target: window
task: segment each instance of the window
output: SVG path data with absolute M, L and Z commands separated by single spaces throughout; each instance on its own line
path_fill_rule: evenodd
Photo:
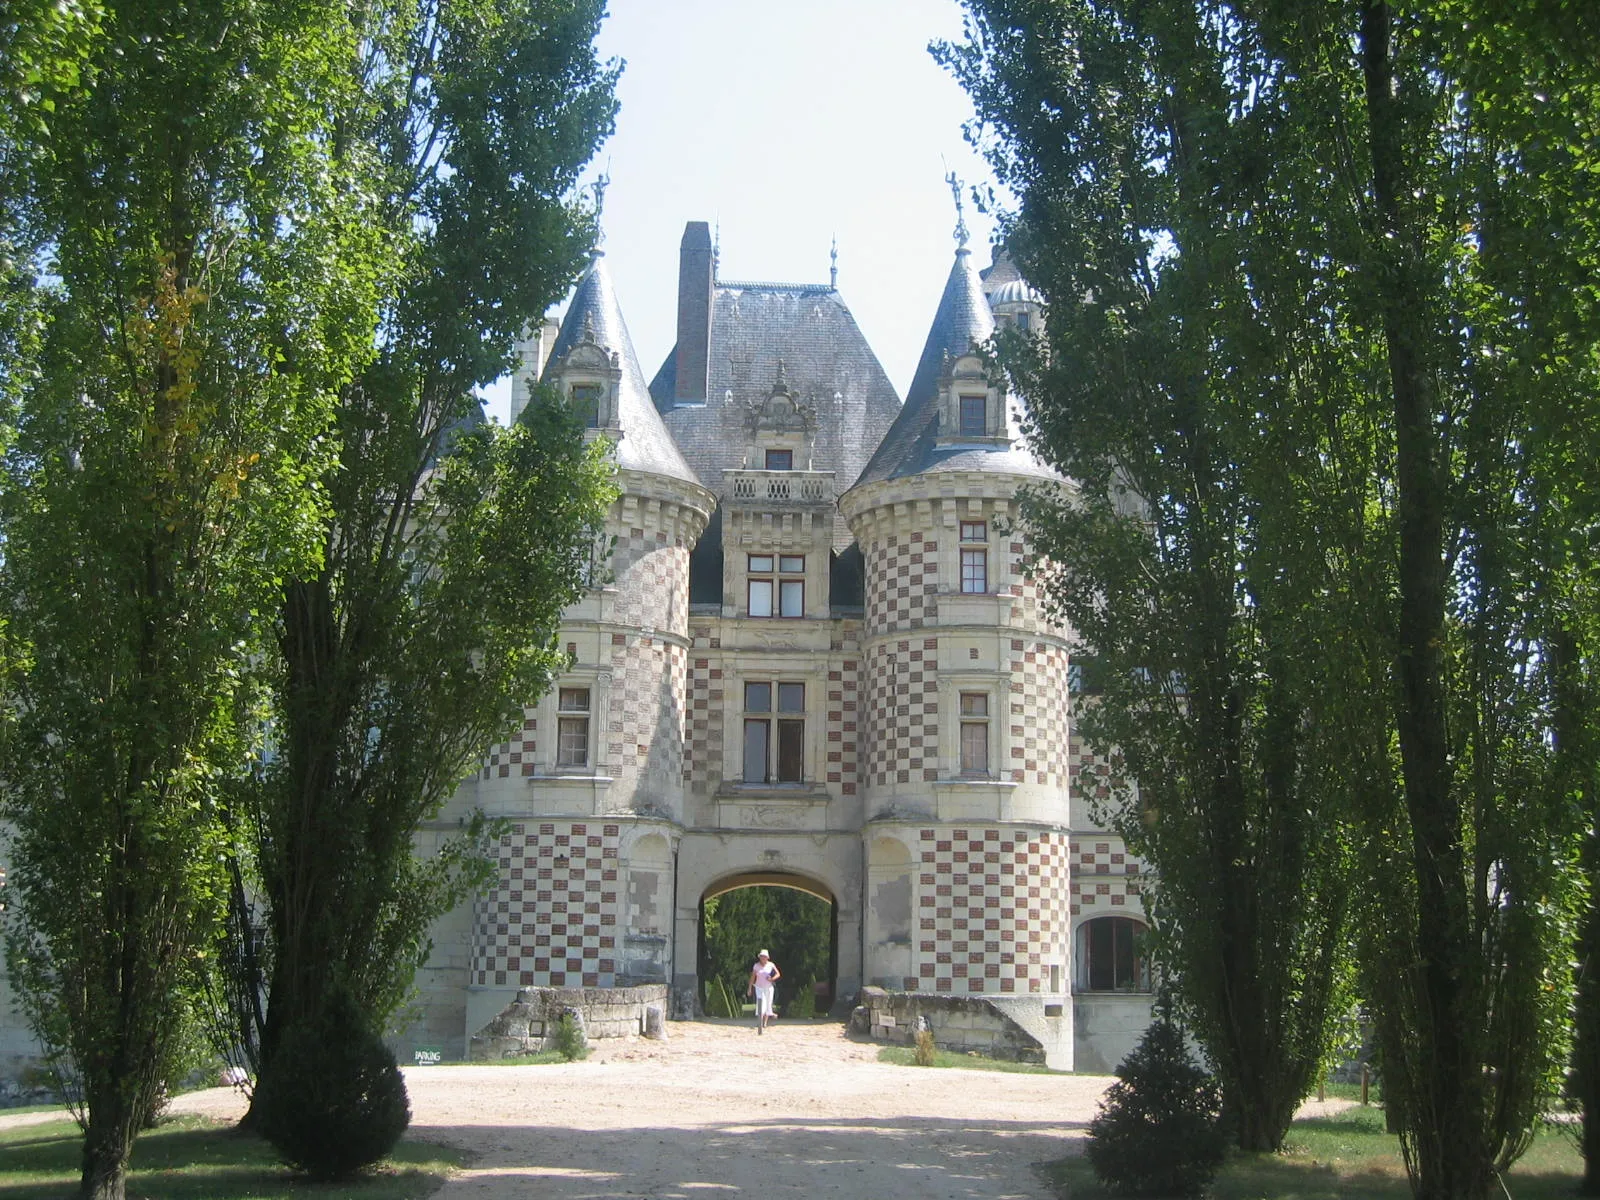
M 573 410 L 582 420 L 586 427 L 593 428 L 599 426 L 599 409 L 601 390 L 597 384 L 575 384 L 571 390 L 571 402 Z
M 959 431 L 961 436 L 982 437 L 987 433 L 987 398 L 982 395 L 961 395 L 959 399 Z
M 988 592 L 987 567 L 987 522 L 972 522 L 962 521 L 960 525 L 960 538 L 961 592 L 966 593 L 984 593 Z
M 793 471 L 793 449 L 766 449 L 765 454 L 765 469 L 769 471 Z
M 1144 928 L 1138 921 L 1124 917 L 1094 918 L 1083 924 L 1078 931 L 1080 963 L 1079 990 L 1094 991 L 1148 991 L 1150 986 L 1148 966 L 1143 956 L 1141 942 Z
M 590 689 L 562 687 L 558 693 L 557 749 L 557 767 L 581 768 L 589 765 Z
M 805 556 L 777 555 L 748 555 L 748 615 L 754 617 L 803 617 Z
M 745 700 L 743 782 L 753 784 L 803 782 L 805 686 L 802 682 L 745 682 L 744 689 Z
M 961 692 L 960 697 L 960 770 L 963 775 L 986 776 L 989 769 L 989 695 L 983 692 Z

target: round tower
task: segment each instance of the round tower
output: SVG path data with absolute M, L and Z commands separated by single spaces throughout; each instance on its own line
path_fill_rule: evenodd
M 865 555 L 866 605 L 863 635 L 864 742 L 861 761 L 868 904 L 864 934 L 867 979 L 892 990 L 986 998 L 1040 1041 L 1052 1066 L 1072 1061 L 1068 656 L 1065 632 L 1047 621 L 1035 583 L 1023 574 L 1016 494 L 1021 485 L 1066 486 L 1025 448 L 1016 402 L 976 350 L 996 328 L 983 287 L 964 245 L 958 251 L 902 413 L 841 508 Z
M 548 354 L 542 381 L 547 397 L 571 406 L 584 418 L 587 439 L 609 441 L 621 491 L 595 543 L 587 594 L 565 612 L 560 637 L 572 663 L 542 699 L 526 708 L 520 734 L 490 750 L 471 796 L 487 814 L 510 822 L 499 846 L 500 879 L 475 905 L 467 1007 L 468 1037 L 501 1012 L 522 987 L 608 988 L 667 981 L 670 971 L 674 860 L 684 821 L 683 738 L 689 650 L 688 601 L 689 556 L 715 505 L 668 435 L 651 400 L 601 254 L 597 250 Z

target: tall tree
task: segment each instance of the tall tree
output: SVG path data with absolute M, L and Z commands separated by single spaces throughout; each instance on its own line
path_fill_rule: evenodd
M 122 1197 L 129 1147 L 150 1114 L 171 1048 L 185 979 L 208 939 L 220 895 L 218 785 L 240 756 L 258 611 L 315 558 L 320 495 L 311 483 L 337 388 L 371 356 L 372 326 L 351 328 L 346 298 L 365 291 L 384 251 L 318 126 L 345 86 L 342 15 L 319 4 L 218 4 L 196 8 L 150 1 L 111 6 L 22 4 L 6 13 L 0 173 L 8 295 L 3 370 L 9 439 L 0 480 L 5 555 L 0 580 L 6 675 L 0 763 L 12 836 L 10 960 L 30 1020 L 72 1090 L 85 1131 L 82 1196 Z
M 975 35 L 963 61 L 1022 204 L 1018 234 L 1024 260 L 1054 302 L 1048 358 L 1021 374 L 1060 462 L 1084 475 L 1087 513 L 1126 475 L 1145 529 L 1119 527 L 1145 559 L 1178 549 L 1185 580 L 1212 563 L 1234 580 L 1237 619 L 1305 630 L 1326 725 L 1347 728 L 1323 761 L 1354 799 L 1367 905 L 1360 927 L 1391 1102 L 1398 1110 L 1414 1189 L 1425 1197 L 1480 1197 L 1521 1149 L 1560 1058 L 1577 889 L 1575 832 L 1593 798 L 1592 579 L 1585 564 L 1595 536 L 1589 452 L 1594 447 L 1596 16 L 1568 5 L 1476 3 L 1110 2 L 973 3 Z M 1245 441 L 1221 444 L 1236 474 L 1197 476 L 1246 507 L 1251 537 L 1232 560 L 1192 555 L 1166 533 L 1169 496 L 1186 523 L 1224 502 L 1196 487 L 1148 490 L 1147 458 L 1176 459 L 1191 439 L 1267 414 L 1258 436 L 1286 459 L 1285 469 L 1261 475 Z M 1073 372 L 1198 382 L 1230 402 L 1214 413 L 1168 405 L 1147 428 L 1138 392 L 1124 411 L 1085 405 L 1098 384 Z M 1322 584 L 1292 555 L 1267 574 L 1311 609 L 1261 602 L 1252 546 L 1275 526 L 1299 532 L 1333 571 Z M 1066 601 L 1091 637 L 1118 637 L 1109 612 L 1138 628 L 1147 603 L 1109 590 Z M 1230 149 L 1189 193 L 1202 214 L 1149 200 L 1183 188 L 1210 145 Z M 1232 85 L 1209 106 L 1193 84 L 1196 45 Z M 1164 310 L 1119 283 L 1143 272 L 1176 303 Z M 1215 281 L 1218 268 L 1244 276 L 1238 289 L 1167 287 L 1189 274 Z M 1249 361 L 1230 354 L 1232 329 L 1251 329 L 1268 352 Z M 1206 707 L 1206 688 L 1180 665 L 1185 718 Z M 1067 563 L 1067 579 L 1086 586 L 1137 579 Z M 1274 412 L 1251 395 L 1294 383 L 1296 404 Z M 1159 316 L 1173 332 L 1154 357 L 1137 335 Z M 1091 410 L 1118 431 L 1112 446 L 1074 414 Z M 1159 853 L 1163 890 L 1189 867 Z M 1095 233 L 1107 221 L 1125 233 L 1108 255 Z M 1316 729 L 1313 721 L 1280 726 L 1273 742 Z M 1094 542 L 1057 540 L 1047 550 L 1092 551 Z M 1320 472 L 1343 484 L 1304 489 Z
M 971 3 L 967 45 L 939 51 L 972 93 L 998 170 L 1022 201 L 1010 244 L 1049 302 L 1047 340 L 1003 340 L 999 354 L 1031 406 L 1039 447 L 1079 485 L 1074 495 L 1033 494 L 1024 512 L 1054 608 L 1080 636 L 1094 699 L 1078 709 L 1081 730 L 1137 780 L 1141 804 L 1111 814 L 1116 826 L 1157 872 L 1147 903 L 1162 958 L 1221 1080 L 1231 1128 L 1244 1149 L 1277 1149 L 1322 1060 L 1348 975 L 1352 797 L 1374 766 L 1360 752 L 1363 737 L 1382 745 L 1382 716 L 1330 694 L 1330 676 L 1359 677 L 1367 667 L 1341 635 L 1374 588 L 1357 569 L 1371 526 L 1375 449 L 1359 397 L 1369 362 L 1322 337 L 1335 300 L 1314 267 L 1349 231 L 1300 210 L 1294 193 L 1314 166 L 1312 143 L 1292 137 L 1282 66 L 1204 4 Z
M 592 43 L 604 8 L 599 0 L 376 0 L 364 10 L 362 42 L 351 68 L 362 90 L 339 123 L 341 154 L 370 165 L 394 282 L 378 301 L 379 339 L 374 359 L 340 393 L 337 417 L 340 461 L 318 481 L 329 500 L 319 569 L 293 578 L 279 607 L 278 761 L 258 812 L 259 856 L 271 938 L 270 996 L 262 1036 L 264 1075 L 285 1028 L 314 1019 L 335 999 L 351 1000 L 379 1032 L 407 994 L 432 919 L 459 899 L 473 879 L 472 834 L 426 863 L 412 855 L 412 835 L 566 664 L 555 638 L 562 608 L 580 596 L 592 535 L 612 497 L 602 439 L 586 446 L 579 421 L 552 399 L 533 404 L 510 431 L 483 426 L 473 390 L 507 370 L 514 337 L 568 287 L 591 241 L 593 218 L 572 197 L 577 174 L 612 125 L 615 70 L 597 64 Z

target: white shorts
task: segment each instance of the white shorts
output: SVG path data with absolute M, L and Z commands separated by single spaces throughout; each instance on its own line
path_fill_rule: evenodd
M 774 988 L 755 988 L 756 1012 L 757 1017 L 774 1015 L 773 1002 L 774 1004 Z

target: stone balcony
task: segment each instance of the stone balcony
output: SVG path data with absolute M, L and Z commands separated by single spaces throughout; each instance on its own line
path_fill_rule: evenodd
M 723 471 L 724 492 L 723 499 L 725 505 L 760 509 L 781 508 L 785 509 L 831 507 L 835 499 L 834 472 L 735 469 Z

